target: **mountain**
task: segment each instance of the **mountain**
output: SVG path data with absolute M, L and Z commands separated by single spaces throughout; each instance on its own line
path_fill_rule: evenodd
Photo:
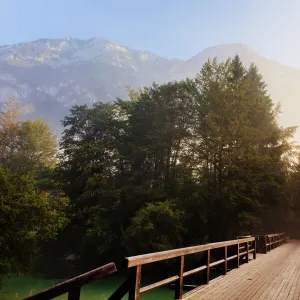
M 13 95 L 18 96 L 23 105 L 24 118 L 34 118 L 42 115 L 57 133 L 61 132 L 60 120 L 65 116 L 72 105 L 85 103 L 90 104 L 99 100 L 104 102 L 112 101 L 118 97 L 127 97 L 126 85 L 135 88 L 156 82 L 160 83 L 172 80 L 178 80 L 188 77 L 193 77 L 200 69 L 203 63 L 209 58 L 217 57 L 220 62 L 237 54 L 247 66 L 253 61 L 259 68 L 264 77 L 274 101 L 281 103 L 283 113 L 280 119 L 280 123 L 285 126 L 296 125 L 300 122 L 297 114 L 298 100 L 300 93 L 300 70 L 281 65 L 275 61 L 264 58 L 245 45 L 239 44 L 222 45 L 205 49 L 197 55 L 185 61 L 165 58 L 147 51 L 140 51 L 105 40 L 97 38 L 86 40 L 68 38 L 64 39 L 41 39 L 36 41 L 0 47 L 0 106 L 6 98 Z M 300 135 L 297 136 L 300 141 Z

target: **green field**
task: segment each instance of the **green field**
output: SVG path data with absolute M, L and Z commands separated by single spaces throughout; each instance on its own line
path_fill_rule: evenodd
M 63 280 L 46 279 L 40 276 L 26 275 L 20 276 L 12 276 L 3 280 L 3 285 L 0 291 L 0 300 L 7 300 L 22 299 L 30 295 L 32 295 L 42 290 L 50 287 L 62 281 Z M 89 284 L 82 288 L 81 299 L 84 300 L 104 300 L 108 298 L 116 289 L 122 282 L 124 280 L 121 278 L 104 278 L 98 282 L 92 283 L 94 284 Z M 141 296 L 141 299 L 150 300 L 173 299 L 175 292 L 166 287 L 167 288 L 156 289 Z M 62 300 L 67 300 L 67 295 L 63 295 L 55 299 Z M 126 297 L 123 299 L 127 299 Z

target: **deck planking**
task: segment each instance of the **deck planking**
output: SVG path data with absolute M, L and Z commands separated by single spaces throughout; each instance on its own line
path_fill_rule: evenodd
M 278 300 L 293 300 L 300 299 L 300 241 L 293 240 L 265 254 L 258 254 L 256 260 L 251 260 L 250 263 L 242 265 L 238 268 L 228 272 L 226 276 L 222 276 L 199 288 L 195 292 L 187 293 L 185 299 L 194 300 L 215 300 L 219 299 L 226 300 L 267 300 L 271 299 Z

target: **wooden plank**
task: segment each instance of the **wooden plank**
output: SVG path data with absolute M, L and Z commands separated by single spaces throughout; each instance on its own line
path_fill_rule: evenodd
M 203 288 L 207 286 L 203 286 L 196 289 L 194 294 L 192 290 L 190 293 L 186 293 L 184 298 L 191 299 L 196 299 L 198 298 L 193 298 L 197 295 L 197 291 L 201 290 L 201 296 L 203 296 L 203 299 L 209 299 L 211 298 L 206 296 L 212 291 L 220 291 L 220 287 L 222 289 L 228 285 L 228 284 L 227 280 L 223 280 L 228 276 L 230 276 L 231 280 L 235 278 L 238 282 L 240 280 L 240 276 L 238 272 L 238 271 L 242 269 L 247 265 L 242 265 L 240 269 L 235 269 L 229 272 L 227 276 L 221 276 L 217 278 L 210 281 L 209 289 L 205 288 Z M 248 268 L 246 272 L 249 272 Z
M 210 267 L 213 267 L 217 265 L 222 264 L 225 262 L 225 259 L 223 259 L 210 263 Z
M 300 277 L 298 274 L 298 279 L 296 284 L 292 298 L 293 300 L 300 299 Z
M 285 265 L 286 259 L 283 257 L 282 261 L 280 261 L 276 264 L 273 263 L 267 264 L 267 260 L 268 261 L 272 262 L 274 257 L 275 256 L 271 255 L 266 258 L 262 265 L 257 266 L 257 274 L 252 276 L 257 280 L 250 281 L 248 288 L 244 287 L 243 288 L 244 291 L 240 293 L 242 299 L 260 299 L 264 293 L 268 294 L 267 290 L 279 273 L 280 274 L 285 269 Z M 261 276 L 261 274 L 268 274 L 268 276 Z
M 234 293 L 235 297 L 239 297 L 241 299 L 260 299 L 261 295 L 267 290 L 268 286 L 272 283 L 273 279 L 277 277 L 286 267 L 284 264 L 288 262 L 285 257 L 285 251 L 282 257 L 277 255 L 274 251 L 272 254 L 268 254 L 260 264 L 257 264 L 253 274 L 251 278 L 254 279 L 250 281 L 242 280 L 243 285 L 238 292 Z M 274 264 L 274 257 L 276 258 L 277 264 Z M 269 276 L 264 276 L 265 273 Z
M 147 264 L 168 259 L 175 258 L 183 255 L 187 255 L 205 251 L 209 249 L 213 249 L 222 248 L 228 246 L 236 245 L 240 243 L 250 242 L 256 239 L 253 237 L 237 240 L 231 240 L 222 242 L 212 243 L 196 246 L 165 251 L 158 252 L 141 255 L 125 258 L 125 265 L 128 267 L 133 267 L 139 265 Z
M 241 265 L 239 269 L 228 272 L 226 276 L 222 276 L 211 281 L 209 285 L 205 285 L 196 289 L 194 293 L 192 291 L 183 299 L 198 300 L 215 300 L 219 299 L 226 300 L 262 300 L 273 299 L 277 300 L 292 299 L 300 299 L 300 241 L 293 241 L 275 249 L 266 255 L 262 254 L 257 255 L 256 260 L 253 260 L 248 264 Z
M 222 298 L 222 300 L 237 299 L 243 298 L 245 294 L 247 287 L 255 282 L 251 280 L 249 282 L 248 278 L 256 278 L 263 268 L 264 268 L 262 264 L 258 264 L 253 262 L 249 265 L 242 265 L 237 271 L 238 276 L 235 277 L 233 281 L 232 278 L 228 284 L 226 276 L 224 279 L 224 285 L 221 289 L 217 289 L 215 293 L 213 293 L 214 297 L 217 297 L 217 299 Z M 231 276 L 230 272 L 228 276 Z M 211 299 L 208 296 L 207 299 Z
M 228 295 L 228 298 L 226 297 L 223 299 L 232 299 L 230 298 L 237 299 L 259 299 L 260 292 L 262 292 L 266 289 L 266 285 L 268 285 L 268 281 L 265 285 L 261 290 L 261 291 L 256 292 L 259 286 L 260 282 L 267 281 L 272 277 L 272 276 L 276 278 L 282 271 L 281 269 L 280 271 L 281 264 L 274 264 L 272 260 L 269 261 L 272 262 L 268 264 L 270 268 L 266 268 L 266 266 L 264 266 L 264 261 L 262 265 L 257 265 L 256 268 L 259 272 L 257 274 L 253 274 L 253 279 L 257 277 L 259 279 L 257 280 L 245 281 L 239 282 L 240 284 L 240 288 L 239 290 L 235 289 L 235 290 L 231 292 L 233 293 Z M 273 271 L 273 275 L 271 270 L 277 267 L 278 267 L 278 269 Z M 268 276 L 262 276 L 262 274 L 268 274 Z M 283 261 L 286 261 L 284 257 L 283 256 Z M 267 299 L 273 299 L 268 297 Z M 248 287 L 248 293 L 247 290 L 247 285 Z
M 172 277 L 171 277 L 160 281 L 144 287 L 140 288 L 140 294 L 144 293 L 153 289 L 159 287 L 166 285 L 175 281 L 181 278 L 177 275 Z
M 203 266 L 193 269 L 189 271 L 187 271 L 183 273 L 183 277 L 186 277 L 199 272 L 204 270 L 208 268 L 207 267 L 206 265 L 204 266 Z
M 201 290 L 201 295 L 205 293 L 205 297 L 202 299 L 221 299 L 222 297 L 222 300 L 226 298 L 226 293 L 222 294 L 228 289 L 228 282 L 226 277 L 219 281 L 217 286 L 215 286 L 216 291 L 212 294 L 214 297 L 211 296 L 206 293 L 207 289 Z M 234 294 L 238 292 L 240 288 L 243 289 L 243 286 L 248 283 L 249 284 L 253 282 L 251 279 L 251 281 L 247 280 L 243 282 L 240 281 L 244 279 L 240 277 L 242 276 L 237 276 L 235 275 L 236 285 L 233 290 Z M 249 271 L 251 269 L 253 262 L 249 265 L 243 265 L 238 269 L 232 270 L 234 271 L 229 272 L 229 276 L 231 279 L 230 284 L 232 284 L 232 275 L 234 274 L 239 274 L 235 272 L 240 272 L 241 269 Z M 255 270 L 250 271 L 248 276 L 256 276 L 255 271 L 258 269 L 256 264 Z M 210 286 L 209 291 L 211 291 L 211 286 L 213 285 L 211 282 Z M 224 283 L 224 288 L 222 285 L 223 281 Z M 263 257 L 269 257 L 264 255 L 263 255 Z M 270 265 L 274 266 L 274 263 Z M 265 276 L 266 279 L 269 276 Z M 231 296 L 227 298 L 230 299 Z M 243 291 L 240 293 L 243 294 Z M 258 268 L 260 265 L 259 263 Z M 243 268 L 246 267 L 246 269 Z
M 229 261 L 238 257 L 238 255 L 234 255 L 229 257 L 228 256 L 227 261 Z

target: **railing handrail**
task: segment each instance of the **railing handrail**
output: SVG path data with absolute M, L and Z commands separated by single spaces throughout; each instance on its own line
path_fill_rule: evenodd
M 237 245 L 237 244 L 255 241 L 255 237 L 251 237 L 247 238 L 234 240 L 230 240 L 221 242 L 210 243 L 202 245 L 195 246 L 164 251 L 157 252 L 134 256 L 125 258 L 126 265 L 128 268 L 136 266 L 141 265 L 147 264 L 177 257 L 197 253 L 202 252 L 213 249 L 226 247 L 227 246 Z
M 230 261 L 236 261 L 236 267 L 239 267 L 242 256 L 245 262 L 249 262 L 249 254 L 253 254 L 252 258 L 256 259 L 257 247 L 258 242 L 262 245 L 266 253 L 271 250 L 287 241 L 286 233 L 276 233 L 278 234 L 253 235 L 249 237 L 238 237 L 237 239 L 194 246 L 134 256 L 125 258 L 126 267 L 130 269 L 130 274 L 126 281 L 110 296 L 109 300 L 120 300 L 128 293 L 129 300 L 139 300 L 141 294 L 153 289 L 170 283 L 175 282 L 175 299 L 183 299 L 183 279 L 188 276 L 195 274 L 205 270 L 206 284 L 210 282 L 210 269 L 218 265 L 223 265 L 223 274 L 226 275 L 227 271 L 227 263 Z M 28 297 L 22 300 L 45 300 L 52 299 L 64 294 L 68 293 L 68 300 L 76 300 L 80 299 L 80 288 L 84 285 L 111 274 L 117 271 L 116 267 L 114 263 L 110 263 L 101 267 L 88 272 L 68 280 L 32 296 Z M 147 286 L 141 287 L 141 273 L 143 265 L 160 261 L 166 260 L 176 258 L 177 262 L 177 271 L 173 276 Z M 204 252 L 204 261 L 202 265 L 185 272 L 184 263 L 186 255 L 194 254 Z M 223 248 L 224 252 L 218 261 L 211 261 L 211 250 Z M 238 246 L 233 248 L 229 257 L 228 248 L 231 246 Z
M 109 275 L 117 271 L 115 263 L 110 263 L 90 271 L 68 280 L 54 286 L 50 288 L 40 292 L 32 296 L 30 296 L 22 300 L 39 300 L 52 299 L 61 295 L 72 292 L 73 289 L 80 289 L 84 285 Z
M 280 233 L 272 234 L 267 234 L 264 236 L 269 237 L 274 237 L 281 236 L 287 234 L 284 232 Z

